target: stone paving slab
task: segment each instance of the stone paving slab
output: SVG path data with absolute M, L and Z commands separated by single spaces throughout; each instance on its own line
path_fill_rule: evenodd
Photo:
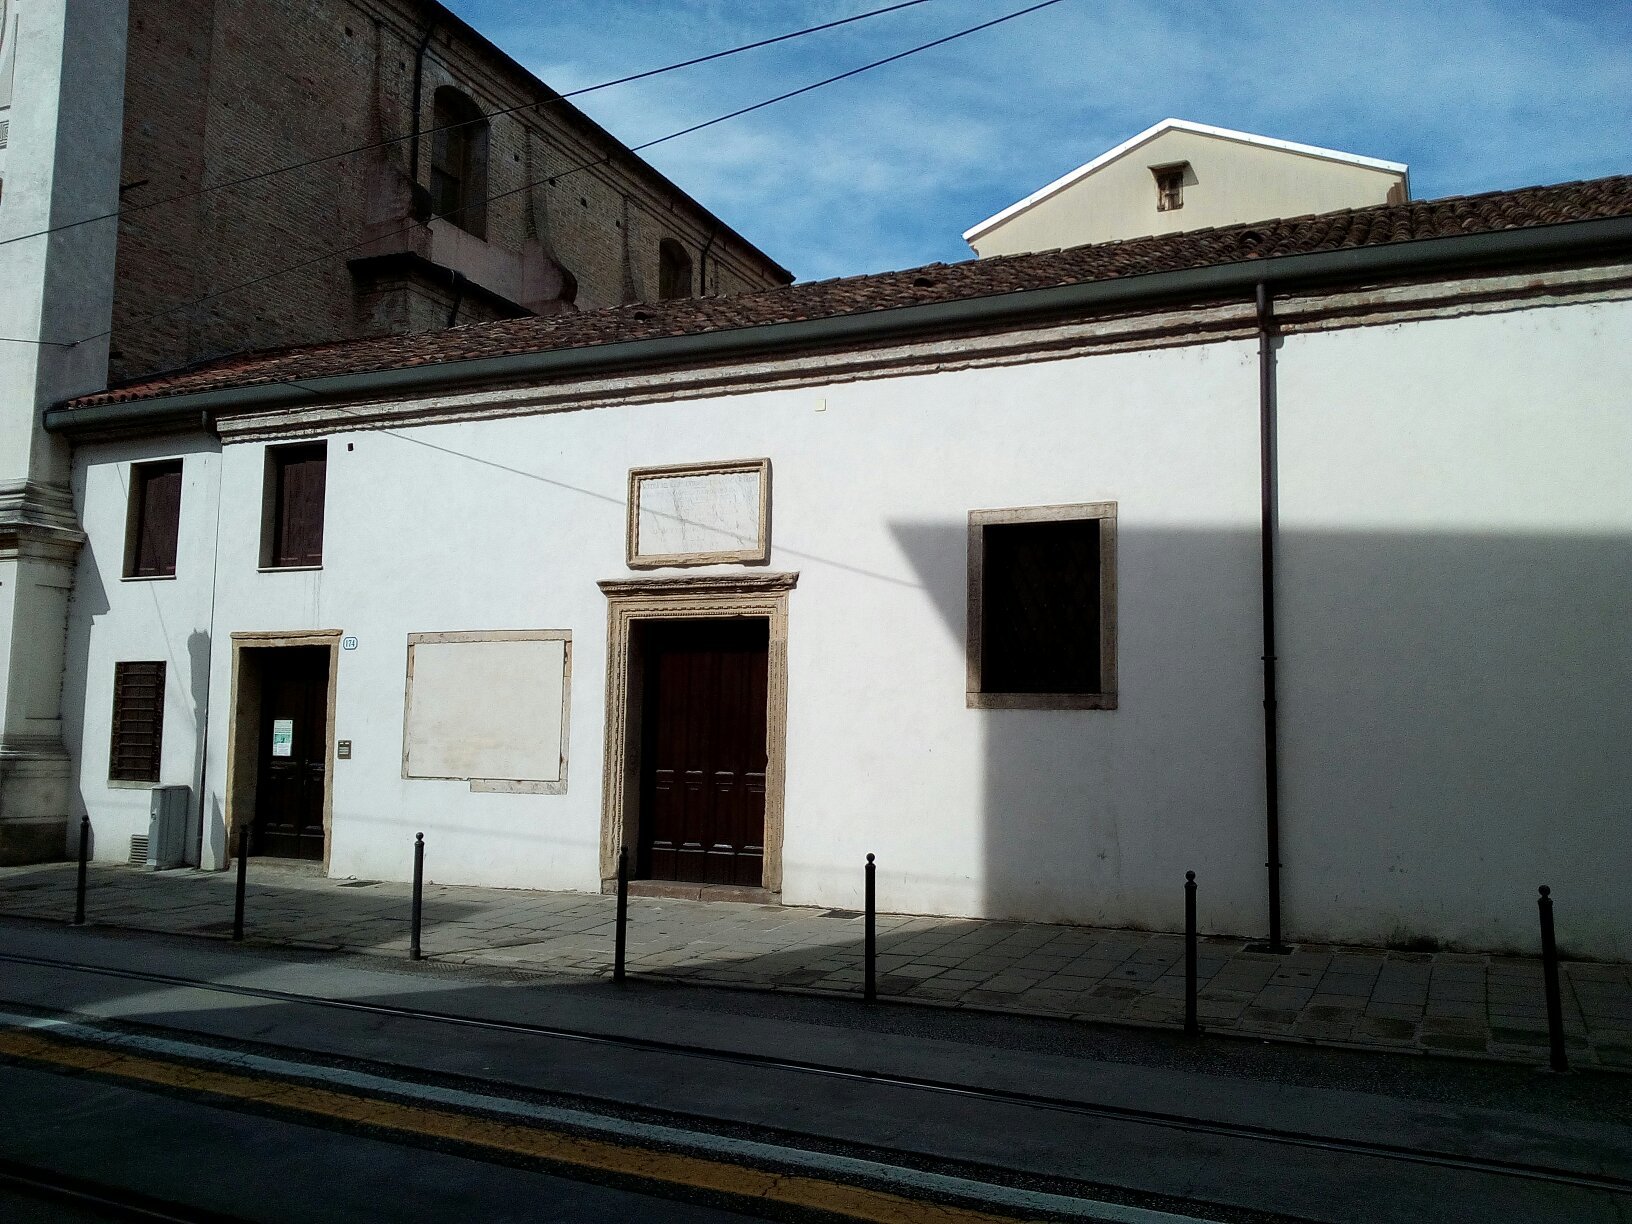
M 1547 1024 L 1539 960 L 1501 956 L 1301 945 L 1280 956 L 1235 937 L 1203 937 L 1198 955 L 1198 1010 L 1204 1029 L 1246 1036 L 1543 1063 L 1547 1060 Z M 878 925 L 878 989 L 884 997 L 936 1006 L 975 1007 L 1056 1017 L 1178 1028 L 1183 1020 L 1183 940 L 1175 934 L 880 913 Z M 627 952 L 629 973 L 659 978 L 760 989 L 859 995 L 863 976 L 861 915 L 849 910 L 631 897 Z M 610 974 L 614 936 L 615 898 L 595 894 L 534 892 L 427 884 L 422 942 L 427 958 L 543 973 Z M 257 942 L 404 957 L 408 946 L 409 884 L 395 882 L 341 881 L 255 862 L 246 896 L 246 934 Z M 92 865 L 89 877 L 88 921 L 157 932 L 222 936 L 231 932 L 234 884 L 232 874 L 183 870 L 154 873 L 122 866 Z M 1566 1037 L 1571 1064 L 1632 1070 L 1632 965 L 1565 962 L 1562 977 Z M 0 914 L 66 920 L 73 913 L 74 864 L 0 868 Z

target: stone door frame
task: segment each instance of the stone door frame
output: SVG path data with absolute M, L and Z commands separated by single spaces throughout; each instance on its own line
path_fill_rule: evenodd
M 641 662 L 636 624 L 658 620 L 760 618 L 768 623 L 767 684 L 767 750 L 763 882 L 760 890 L 704 885 L 684 886 L 703 898 L 761 894 L 774 901 L 781 894 L 786 748 L 788 593 L 797 585 L 798 573 L 758 573 L 610 580 L 598 583 L 608 600 L 608 643 L 605 754 L 600 852 L 602 891 L 615 890 L 619 849 L 627 845 L 633 851 L 640 833 L 640 756 L 642 723 Z

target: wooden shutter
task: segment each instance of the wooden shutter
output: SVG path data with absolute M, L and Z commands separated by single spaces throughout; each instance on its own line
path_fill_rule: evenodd
M 1100 539 L 1098 519 L 989 525 L 984 528 L 984 554 L 981 680 L 983 691 L 1014 693 L 1095 693 L 1100 689 Z
M 321 565 L 324 523 L 324 505 L 326 482 L 326 443 L 281 448 L 273 453 L 276 492 L 271 565 L 281 567 Z
M 127 576 L 140 577 L 174 576 L 176 569 L 182 478 L 182 460 L 138 465 L 132 469 L 133 538 Z
M 162 741 L 164 686 L 166 663 L 161 662 L 120 662 L 116 663 L 109 776 L 111 780 L 158 782 Z

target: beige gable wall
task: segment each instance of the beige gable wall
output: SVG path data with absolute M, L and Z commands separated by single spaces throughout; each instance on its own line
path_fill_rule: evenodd
M 980 256 L 1026 252 L 1385 203 L 1392 187 L 1404 188 L 1404 174 L 1196 132 L 1170 129 L 973 239 L 970 244 Z M 1182 208 L 1159 213 L 1153 166 L 1188 161 Z

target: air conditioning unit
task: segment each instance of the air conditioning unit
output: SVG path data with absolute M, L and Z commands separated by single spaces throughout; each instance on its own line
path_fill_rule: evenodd
M 147 843 L 146 867 L 151 870 L 161 870 L 183 866 L 185 862 L 185 850 L 190 808 L 190 787 L 183 785 L 155 787 L 151 793 L 151 815 Z

